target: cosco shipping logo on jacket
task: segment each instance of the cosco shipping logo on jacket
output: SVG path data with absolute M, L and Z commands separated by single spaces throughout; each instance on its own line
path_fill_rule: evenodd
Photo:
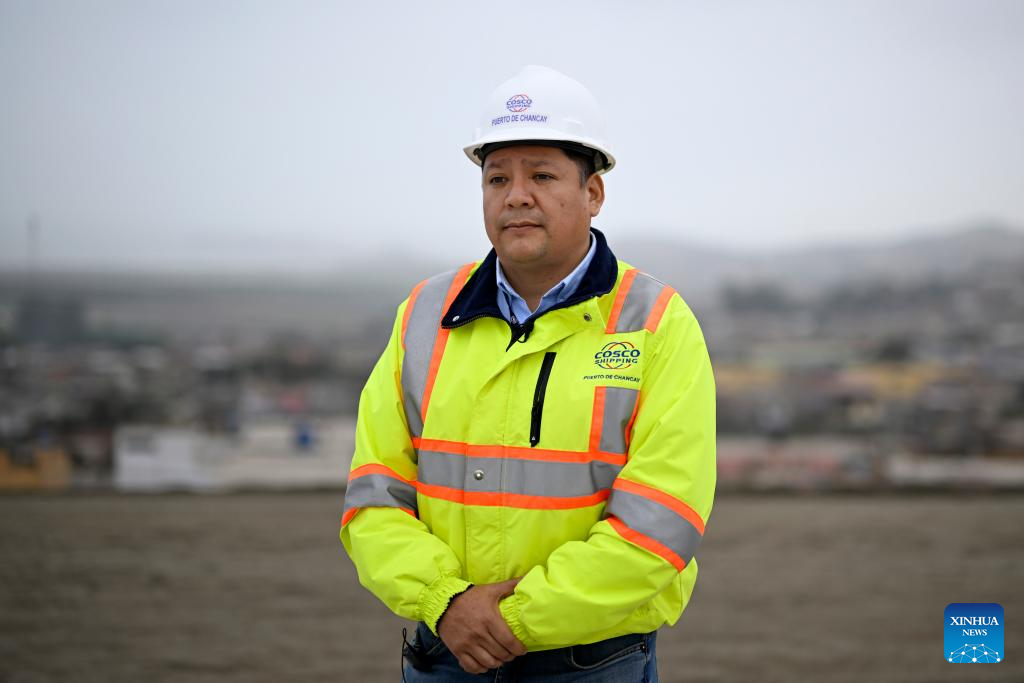
M 635 345 L 627 341 L 612 342 L 607 344 L 594 355 L 596 366 L 604 369 L 617 370 L 628 368 L 639 363 L 641 352 Z

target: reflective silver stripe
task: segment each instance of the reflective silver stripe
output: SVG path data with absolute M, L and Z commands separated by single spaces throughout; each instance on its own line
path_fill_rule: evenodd
M 667 285 L 644 273 L 638 272 L 634 279 L 621 308 L 616 324 L 615 332 L 622 333 L 642 330 L 651 311 L 659 295 Z
M 656 540 L 666 546 L 688 563 L 695 553 L 702 536 L 698 529 L 687 520 L 669 508 L 648 498 L 618 489 L 613 489 L 607 508 L 607 513 L 616 516 L 631 529 Z
M 605 387 L 604 408 L 599 447 L 602 452 L 621 454 L 627 454 L 626 431 L 627 425 L 633 414 L 639 392 L 635 389 L 615 387 Z
M 441 320 L 445 299 L 458 270 L 452 270 L 433 277 L 425 282 L 413 304 L 413 309 L 408 319 L 404 340 L 405 353 L 403 361 L 401 379 L 403 390 L 403 400 L 410 436 L 421 437 L 423 427 L 422 404 L 427 382 L 431 359 Z
M 610 488 L 622 467 L 599 460 L 581 463 L 505 458 L 475 457 L 437 451 L 420 451 L 418 457 L 418 480 L 423 483 L 448 487 L 472 492 L 509 493 L 547 497 L 573 497 L 590 495 Z
M 347 488 L 344 499 L 344 512 L 354 508 L 377 507 L 395 507 L 408 509 L 414 512 L 418 510 L 415 488 L 404 482 L 389 476 L 381 474 L 365 474 L 350 481 Z

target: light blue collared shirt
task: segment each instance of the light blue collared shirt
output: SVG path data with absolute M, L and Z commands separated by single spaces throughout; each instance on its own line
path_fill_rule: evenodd
M 496 274 L 498 289 L 498 306 L 505 319 L 515 323 L 521 323 L 528 319 L 531 315 L 535 316 L 566 300 L 574 294 L 594 256 L 596 249 L 596 239 L 591 231 L 590 236 L 590 248 L 580 264 L 568 275 L 544 294 L 536 310 L 532 314 L 525 300 L 518 294 L 507 280 L 504 274 L 499 259 L 496 265 Z

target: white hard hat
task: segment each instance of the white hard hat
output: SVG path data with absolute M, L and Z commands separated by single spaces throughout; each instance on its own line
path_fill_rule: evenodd
M 491 149 L 530 141 L 583 151 L 595 152 L 595 168 L 598 173 L 605 173 L 614 166 L 615 160 L 607 147 L 604 118 L 595 98 L 582 84 L 553 69 L 531 65 L 523 68 L 520 72 L 493 91 L 482 114 L 472 143 L 464 147 L 465 154 L 477 165 L 482 165 L 484 157 Z

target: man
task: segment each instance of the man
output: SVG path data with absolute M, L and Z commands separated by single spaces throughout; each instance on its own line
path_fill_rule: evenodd
M 694 554 L 711 510 L 715 483 L 715 386 L 705 342 L 694 315 L 674 289 L 614 258 L 603 234 L 590 226 L 606 197 L 602 175 L 613 167 L 597 102 L 582 85 L 549 68 L 527 67 L 493 93 L 473 143 L 464 150 L 482 168 L 483 222 L 493 248 L 486 258 L 419 283 L 398 309 L 391 338 L 360 396 L 356 446 L 342 520 L 341 539 L 357 568 L 362 583 L 399 615 L 420 622 L 413 644 L 406 644 L 403 677 L 408 681 L 493 680 L 654 681 L 656 628 L 676 621 L 690 598 L 698 571 Z

